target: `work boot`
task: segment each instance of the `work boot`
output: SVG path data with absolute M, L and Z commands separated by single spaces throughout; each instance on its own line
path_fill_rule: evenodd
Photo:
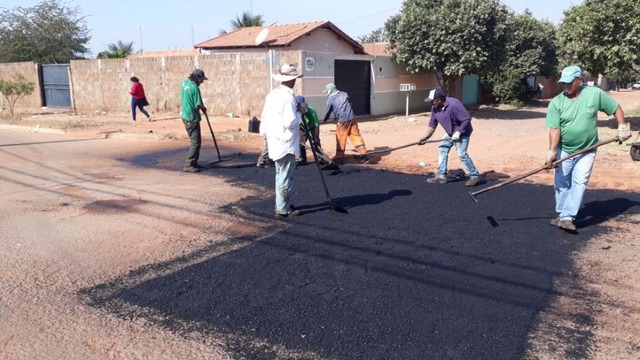
M 183 169 L 184 172 L 195 173 L 197 173 L 201 171 L 201 169 L 193 166 L 185 166 Z
M 427 179 L 427 183 L 434 184 L 445 184 L 447 183 L 447 179 L 445 178 L 436 176 L 436 177 L 429 178 Z
M 559 225 L 558 225 L 561 229 L 569 231 L 575 231 L 576 229 L 576 227 L 572 220 L 560 220 Z
M 550 225 L 558 227 L 560 227 L 560 219 L 559 217 L 555 217 L 557 218 L 553 218 L 550 222 Z
M 481 180 L 479 176 L 472 176 L 470 179 L 465 182 L 465 186 L 470 187 L 477 186 L 480 182 Z
M 285 214 L 279 213 L 277 211 L 275 215 L 277 219 L 285 219 L 290 217 L 294 217 L 300 215 L 300 212 L 292 206 L 291 205 L 289 212 L 288 212 Z

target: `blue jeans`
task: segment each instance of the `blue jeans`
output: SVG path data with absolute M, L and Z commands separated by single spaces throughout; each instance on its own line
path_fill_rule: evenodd
M 564 161 L 554 170 L 554 183 L 556 206 L 556 212 L 559 214 L 560 220 L 569 220 L 574 221 L 583 200 L 584 194 L 591 175 L 596 155 L 596 150 L 586 153 Z M 559 149 L 560 158 L 569 155 L 569 154 Z
M 143 113 L 148 119 L 149 117 L 149 115 L 147 111 L 139 104 L 139 100 L 134 97 L 132 97 L 131 104 L 132 115 L 133 121 L 136 121 L 136 108 L 140 109 L 141 113 Z
M 292 203 L 291 202 L 291 196 L 293 192 L 293 176 L 295 168 L 295 154 L 288 154 L 281 158 L 275 161 L 275 168 L 276 176 L 275 181 L 276 203 L 275 209 L 277 213 L 286 214 L 290 212 Z
M 469 144 L 470 136 L 461 136 L 459 141 L 456 142 L 452 141 L 450 137 L 443 138 L 439 146 L 439 154 L 437 176 L 439 178 L 446 178 L 447 171 L 448 155 L 451 148 L 455 146 L 458 157 L 467 170 L 471 177 L 477 177 L 480 175 L 478 171 L 475 167 L 471 158 L 468 154 L 467 151 Z

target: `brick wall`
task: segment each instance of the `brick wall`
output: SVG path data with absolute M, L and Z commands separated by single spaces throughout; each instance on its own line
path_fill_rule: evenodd
M 40 90 L 40 85 L 38 73 L 37 64 L 33 62 L 22 62 L 18 63 L 4 63 L 0 64 L 0 79 L 11 80 L 14 74 L 22 74 L 27 80 L 35 83 L 36 87 L 33 93 L 18 100 L 15 105 L 15 110 L 19 111 L 39 109 L 43 103 Z M 3 100 L 0 100 L 0 106 L 7 110 L 9 105 L 5 103 L 6 99 L 1 96 Z
M 179 84 L 197 67 L 204 70 L 209 80 L 204 82 L 200 87 L 205 105 L 211 115 L 225 115 L 231 112 L 238 116 L 259 116 L 266 96 L 269 91 L 269 62 L 268 55 L 264 53 L 243 53 L 239 54 L 221 54 L 186 56 L 149 57 L 126 59 L 111 59 L 79 60 L 71 62 L 74 104 L 78 112 L 104 111 L 109 112 L 129 112 L 131 98 L 128 92 L 131 87 L 130 76 L 136 76 L 144 86 L 147 97 L 150 103 L 150 110 L 154 112 L 169 112 L 178 116 L 180 109 Z M 299 51 L 292 52 L 279 52 L 278 56 L 284 59 L 294 58 L 299 63 Z

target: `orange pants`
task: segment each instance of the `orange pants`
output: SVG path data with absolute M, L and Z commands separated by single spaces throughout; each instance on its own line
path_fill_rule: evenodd
M 338 122 L 336 125 L 336 153 L 333 161 L 340 161 L 344 160 L 347 140 L 348 138 L 360 155 L 364 155 L 367 151 L 362 137 L 360 133 L 356 119 L 353 119 L 347 122 Z

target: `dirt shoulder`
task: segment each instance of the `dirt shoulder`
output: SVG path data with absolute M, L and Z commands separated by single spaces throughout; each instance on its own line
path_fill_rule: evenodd
M 574 358 L 571 347 L 572 337 L 579 333 L 593 333 L 591 353 L 581 355 L 595 359 L 635 359 L 640 357 L 640 247 L 637 240 L 640 229 L 640 209 L 634 204 L 625 214 L 603 221 L 609 232 L 592 240 L 574 255 L 574 274 L 569 274 L 555 285 L 562 296 L 557 297 L 552 305 L 538 316 L 536 328 L 530 332 L 531 349 L 526 355 L 532 359 Z M 547 131 L 544 125 L 547 103 L 541 102 L 536 106 L 519 109 L 481 106 L 471 110 L 474 129 L 469 152 L 477 168 L 491 180 L 524 173 L 540 166 L 547 148 Z M 141 120 L 134 124 L 128 114 L 93 114 L 89 115 L 51 114 L 30 114 L 11 124 L 13 130 L 44 132 L 48 129 L 55 129 L 74 136 L 100 139 L 107 138 L 130 139 L 131 152 L 155 142 L 160 146 L 188 148 L 188 140 L 181 120 L 173 114 L 156 114 L 151 111 L 154 121 Z M 611 144 L 600 147 L 589 188 L 634 192 L 640 191 L 640 163 L 630 159 L 628 143 L 640 140 L 640 91 L 627 90 L 611 94 L 628 114 L 635 136 L 625 145 Z M 429 113 L 421 113 L 404 116 L 360 118 L 360 128 L 369 151 L 391 148 L 417 141 L 426 129 Z M 366 166 L 412 174 L 433 174 L 437 164 L 437 143 L 421 146 L 414 146 L 377 156 Z M 210 122 L 222 153 L 259 153 L 263 141 L 260 136 L 247 132 L 247 118 L 211 117 Z M 321 136 L 323 147 L 330 156 L 334 153 L 335 123 L 321 124 Z M 602 140 L 616 136 L 616 123 L 600 113 L 600 135 Z M 159 331 L 146 336 L 141 320 L 130 325 L 161 348 L 163 340 L 177 342 L 176 338 L 164 339 Z M 131 260 L 131 268 L 139 260 L 150 261 L 170 257 L 171 253 L 161 253 L 162 246 Z M 552 186 L 552 173 L 543 171 L 522 181 Z M 158 244 L 137 244 L 127 249 L 128 254 L 147 251 Z M 111 345 L 100 341 L 100 332 L 96 330 L 96 340 L 90 346 L 101 348 L 109 355 Z M 213 145 L 207 123 L 202 122 L 204 148 Z M 461 168 L 459 160 L 451 153 L 449 170 Z M 209 148 L 202 151 L 209 160 L 215 160 L 215 153 Z M 99 314 L 88 314 L 89 320 L 107 322 L 114 320 L 99 319 Z M 67 338 L 73 335 L 59 327 L 60 337 Z M 203 346 L 196 341 L 182 346 Z M 70 331 L 83 331 L 82 326 L 78 325 Z M 202 216 L 208 216 L 207 208 L 203 205 Z M 71 314 L 80 313 L 81 309 L 70 309 Z M 585 317 L 594 320 L 588 323 L 582 321 Z M 43 286 L 47 287 L 47 279 L 42 279 Z M 433 138 L 442 134 L 439 128 Z M 51 342 L 41 338 L 42 345 Z M 180 159 L 174 167 L 180 169 Z M 85 264 L 88 270 L 95 264 Z M 233 219 L 224 219 L 231 224 Z M 167 247 L 172 247 L 168 238 Z

